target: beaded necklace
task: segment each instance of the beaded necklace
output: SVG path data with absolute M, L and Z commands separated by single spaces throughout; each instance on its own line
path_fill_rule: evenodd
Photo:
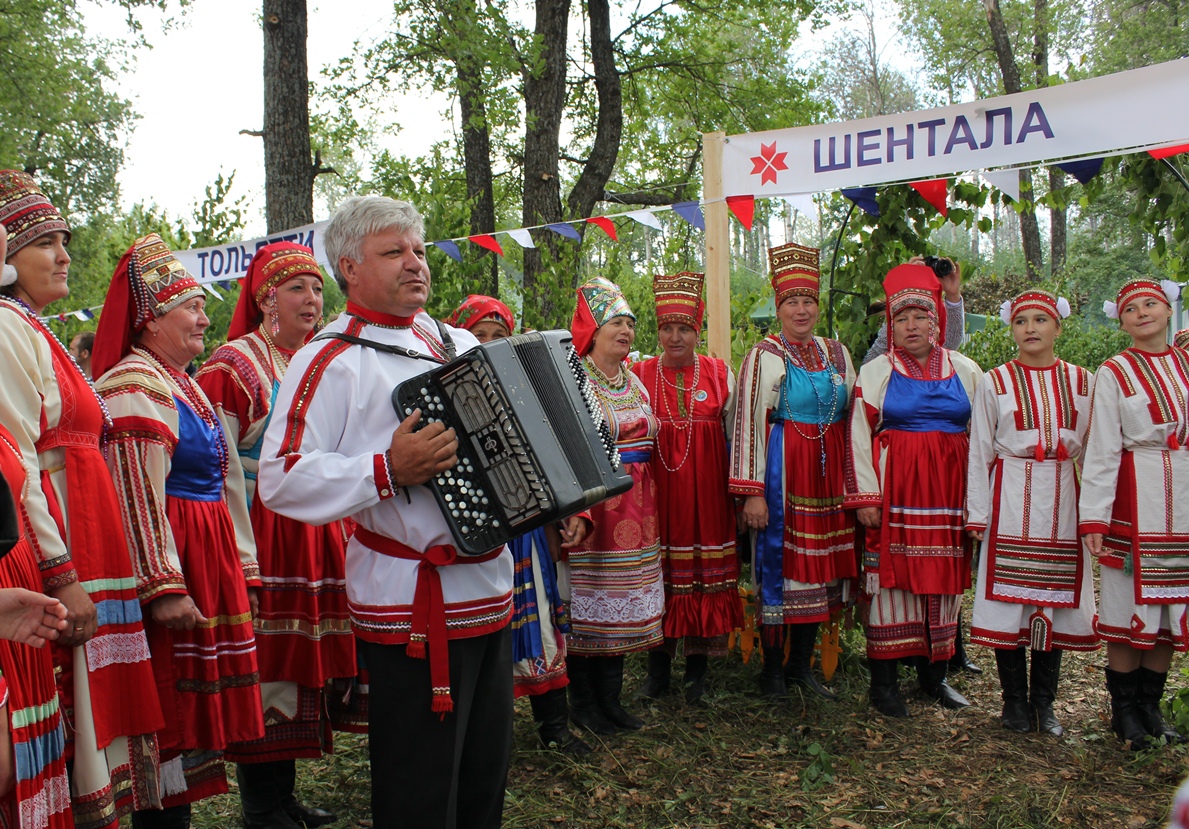
M 225 435 L 215 412 L 189 376 L 184 371 L 180 371 L 167 364 L 150 349 L 139 345 L 133 345 L 132 352 L 154 364 L 166 379 L 171 380 L 186 400 L 192 410 L 203 422 L 211 432 L 218 435 L 217 448 L 223 478 L 226 479 L 229 469 L 229 452 Z
M 15 303 L 25 310 L 27 318 L 36 330 L 51 337 L 69 359 L 81 378 L 85 380 L 99 406 L 103 416 L 105 432 L 112 427 L 112 420 L 104 399 L 97 391 L 92 380 L 83 371 L 75 358 L 57 336 L 55 332 L 44 323 L 36 312 L 22 299 L 14 295 L 8 295 L 4 297 Z
M 670 383 L 664 376 L 664 355 L 658 358 L 657 373 L 658 381 L 654 386 L 654 398 L 659 396 L 664 407 L 664 421 L 670 424 L 680 432 L 691 429 L 693 422 L 694 395 L 699 385 L 700 373 L 700 360 L 695 356 L 692 383 L 688 390 L 684 386 L 684 367 L 675 367 L 676 383 Z M 675 390 L 679 416 L 684 403 L 684 392 L 689 391 L 689 401 L 684 419 L 680 421 L 675 418 L 669 407 L 667 394 L 660 387 L 661 382 Z M 686 437 L 685 452 L 676 467 L 670 468 L 665 459 L 663 452 L 658 450 L 658 455 L 664 468 L 671 473 L 675 473 L 682 468 L 688 458 L 693 441 L 692 434 Z
M 583 366 L 589 378 L 593 383 L 599 396 L 611 404 L 612 408 L 616 410 L 629 408 L 634 405 L 644 408 L 644 401 L 635 385 L 631 383 L 621 363 L 618 373 L 615 378 L 609 378 L 600 370 L 591 357 L 587 356 L 583 358 Z
M 289 363 L 289 359 L 274 342 L 263 324 L 258 329 L 267 346 L 272 364 L 274 378 L 279 379 L 284 375 Z
M 838 411 L 839 389 L 845 380 L 829 361 L 816 337 L 810 339 L 814 345 L 822 366 L 830 374 L 831 384 L 831 394 L 828 417 L 821 417 L 825 406 L 824 401 L 815 384 L 810 379 L 810 387 L 817 401 L 818 423 L 818 435 L 814 436 L 803 433 L 793 416 L 787 396 L 784 401 L 786 421 L 791 422 L 799 435 L 806 440 L 818 440 L 820 447 L 820 462 L 822 478 L 826 477 L 826 452 L 825 437 Z M 786 374 L 794 367 L 802 369 L 807 374 L 811 373 L 800 353 L 781 331 L 780 339 L 785 351 Z

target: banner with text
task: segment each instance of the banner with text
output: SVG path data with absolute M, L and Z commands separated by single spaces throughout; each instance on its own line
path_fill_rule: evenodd
M 727 136 L 723 154 L 723 194 L 770 196 L 840 190 L 849 187 L 927 179 L 966 172 L 1186 142 L 1189 133 L 1189 58 L 1077 82 L 941 108 L 839 123 Z
M 283 241 L 295 242 L 311 248 L 317 262 L 329 271 L 329 264 L 322 241 L 322 235 L 330 220 L 325 220 L 269 236 L 206 248 L 174 251 L 175 258 L 201 283 L 206 284 L 240 279 L 247 274 L 251 261 L 258 249 L 268 244 Z

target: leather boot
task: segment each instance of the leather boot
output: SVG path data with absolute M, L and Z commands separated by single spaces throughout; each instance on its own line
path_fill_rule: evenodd
M 305 804 L 295 796 L 296 778 L 296 761 L 286 761 L 277 763 L 275 775 L 276 785 L 282 797 L 282 807 L 287 815 L 296 823 L 309 829 L 316 829 L 337 820 L 337 815 L 333 812 Z
M 1150 747 L 1150 737 L 1139 716 L 1138 704 L 1139 694 L 1139 669 L 1127 673 L 1117 672 L 1107 668 L 1105 672 L 1108 691 L 1110 695 L 1112 712 L 1111 725 L 1114 732 L 1120 739 L 1130 744 L 1131 751 L 1139 751 Z
M 605 718 L 618 728 L 633 731 L 641 730 L 644 724 L 643 720 L 631 714 L 622 707 L 620 700 L 623 685 L 624 663 L 624 655 L 600 657 L 594 660 L 595 670 L 595 689 L 598 706 Z
M 1061 737 L 1065 732 L 1055 714 L 1053 707 L 1056 697 L 1059 679 L 1062 650 L 1039 651 L 1034 649 L 1031 652 L 1030 703 L 1032 716 L 1039 732 Z
M 294 760 L 253 763 L 240 763 L 235 766 L 241 801 L 244 829 L 299 829 L 298 825 L 287 813 L 284 808 L 287 798 L 292 792 L 289 787 L 295 776 L 295 767 L 291 776 L 289 766 L 295 766 Z
M 806 689 L 827 700 L 836 700 L 836 695 L 817 680 L 811 668 L 811 662 L 820 627 L 818 623 L 790 625 L 790 652 L 784 671 L 786 686 L 796 685 Z
M 1164 720 L 1160 706 L 1163 696 L 1168 672 L 1160 673 L 1141 666 L 1137 672 L 1139 676 L 1139 691 L 1137 707 L 1140 721 L 1148 734 L 1157 739 L 1164 738 L 1169 745 L 1185 742 L 1185 738 L 1173 727 Z
M 955 651 L 948 661 L 949 672 L 963 671 L 973 674 L 978 675 L 983 673 L 983 669 L 969 659 L 966 652 L 963 634 L 963 621 L 962 612 L 959 612 L 955 640 Z
M 191 804 L 183 804 L 158 810 L 154 809 L 133 812 L 131 816 L 131 822 L 133 829 L 190 829 L 191 821 Z
M 948 660 L 940 660 L 932 663 L 922 656 L 917 663 L 918 676 L 921 690 L 931 699 L 939 703 L 945 708 L 953 710 L 964 708 L 970 706 L 970 702 L 963 696 L 951 687 L 946 680 Z
M 1033 729 L 1028 704 L 1028 681 L 1025 648 L 1014 649 L 995 649 L 996 665 L 1001 687 L 1003 706 L 1001 717 L 1001 723 L 1004 728 L 1021 733 L 1027 733 Z
M 591 747 L 574 735 L 568 728 L 569 712 L 565 690 L 560 688 L 548 691 L 543 694 L 529 696 L 530 704 L 541 742 L 548 749 L 552 749 L 576 757 L 583 756 L 591 753 Z
M 782 700 L 788 696 L 786 683 L 783 670 L 784 653 L 782 647 L 776 646 L 764 646 L 762 650 L 763 660 L 759 682 L 762 695 L 771 700 Z
M 706 654 L 686 655 L 684 679 L 686 703 L 690 705 L 703 705 L 703 697 L 705 690 L 705 683 L 708 670 L 708 658 Z
M 570 681 L 568 686 L 569 700 L 569 716 L 575 726 L 598 735 L 608 736 L 616 733 L 615 727 L 603 714 L 596 699 L 594 679 L 595 657 L 567 655 L 567 671 Z
M 869 694 L 871 703 L 879 712 L 887 716 L 902 718 L 909 717 L 910 713 L 899 692 L 898 681 L 898 659 L 877 659 L 869 657 L 868 664 L 871 676 L 871 682 Z
M 668 693 L 670 689 L 672 661 L 671 655 L 658 646 L 647 653 L 647 674 L 640 692 L 642 697 L 655 700 Z

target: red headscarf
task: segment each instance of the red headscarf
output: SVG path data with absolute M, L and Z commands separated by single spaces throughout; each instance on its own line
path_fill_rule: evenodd
M 597 330 L 616 316 L 626 316 L 636 320 L 635 316 L 618 286 L 601 275 L 591 279 L 577 289 L 577 302 L 570 328 L 572 336 L 572 345 L 580 356 L 584 356 L 591 351 Z
M 135 338 L 145 327 L 149 320 L 163 316 L 193 297 L 202 295 L 202 288 L 177 260 L 159 235 L 154 233 L 136 240 L 119 261 L 106 296 L 96 333 L 92 361 L 92 373 L 97 379 L 117 364 L 130 350 Z
M 469 331 L 478 323 L 484 320 L 494 320 L 504 325 L 510 336 L 515 330 L 515 318 L 509 307 L 497 299 L 484 295 L 469 295 L 445 322 L 452 326 L 462 328 Z
M 947 321 L 942 286 L 932 269 L 924 264 L 903 264 L 892 269 L 885 278 L 884 285 L 886 300 L 886 319 L 889 350 L 893 343 L 892 320 L 901 310 L 911 307 L 921 308 L 935 315 L 938 327 L 937 336 L 938 345 L 944 341 Z
M 320 282 L 324 282 L 324 278 L 310 248 L 291 242 L 283 241 L 260 247 L 251 261 L 248 273 L 241 282 L 241 289 L 228 332 L 228 342 L 237 339 L 256 329 L 264 319 L 260 304 L 268 294 L 293 277 L 303 274 L 316 276 Z

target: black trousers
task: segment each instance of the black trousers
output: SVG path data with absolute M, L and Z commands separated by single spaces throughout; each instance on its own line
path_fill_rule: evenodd
M 369 717 L 369 750 L 372 784 L 372 816 L 376 829 L 493 829 L 500 827 L 511 750 L 513 701 L 510 627 L 498 632 L 471 638 L 452 640 L 449 644 L 450 673 L 454 710 L 444 716 L 431 710 L 431 687 L 428 660 L 407 657 L 405 646 L 381 645 L 360 641 L 370 676 Z

